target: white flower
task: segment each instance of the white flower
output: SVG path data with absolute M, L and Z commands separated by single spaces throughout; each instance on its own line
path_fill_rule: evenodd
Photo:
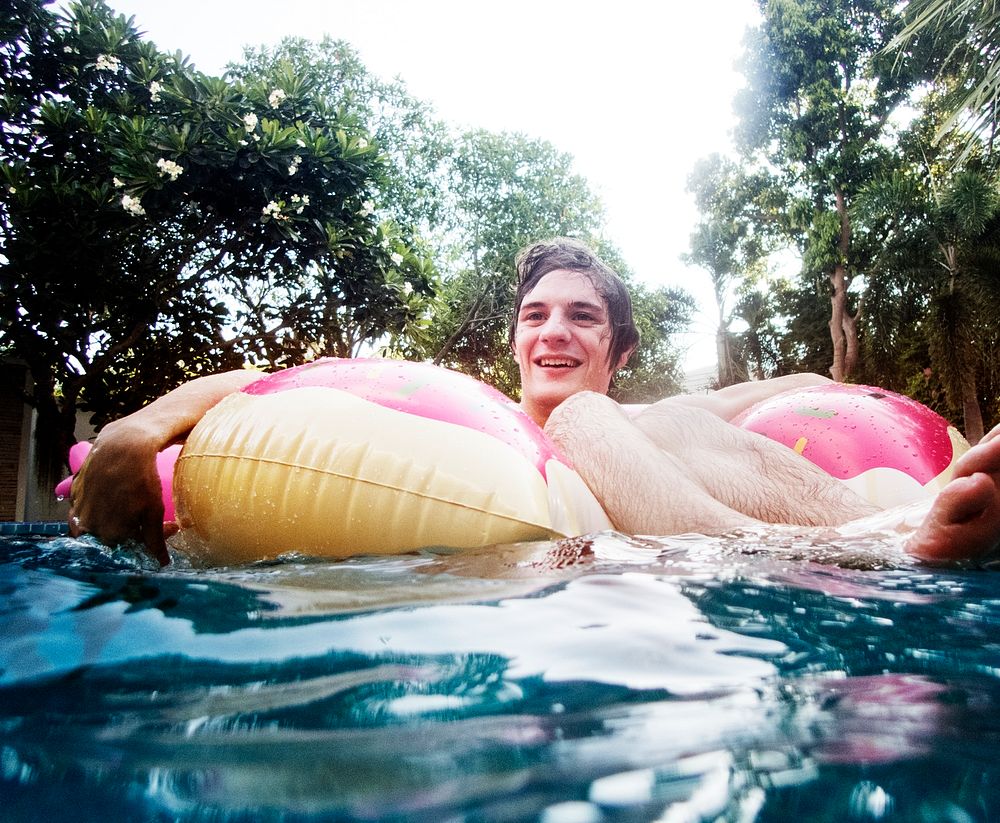
M 300 138 L 296 140 L 296 145 L 300 147 L 301 148 L 305 148 L 306 145 L 304 141 Z
M 268 99 L 269 103 L 272 108 L 277 109 L 280 105 L 287 97 L 286 93 L 283 89 L 277 88 L 270 92 Z
M 99 71 L 108 71 L 117 72 L 120 70 L 121 66 L 120 60 L 112 55 L 101 54 L 97 58 L 95 65 L 95 68 Z
M 129 213 L 135 216 L 139 216 L 147 214 L 142 206 L 138 198 L 134 198 L 126 193 L 121 200 L 122 207 Z
M 161 158 L 157 161 L 156 165 L 160 172 L 160 176 L 169 176 L 171 182 L 176 181 L 179 175 L 183 173 L 184 169 L 180 165 L 173 161 Z
M 402 287 L 403 293 L 408 296 L 413 293 L 413 285 L 409 282 L 405 282 Z
M 374 204 L 372 200 L 367 200 L 363 202 L 361 209 L 358 212 L 359 215 L 363 217 L 372 214 L 374 210 Z
M 259 121 L 257 115 L 251 112 L 243 116 L 242 118 L 246 132 L 249 133 L 253 132 L 257 126 Z
M 256 142 L 260 142 L 261 140 L 261 135 L 256 133 L 252 134 L 252 139 Z
M 71 46 L 67 45 L 63 47 L 63 52 L 69 54 L 74 53 L 75 50 L 71 47 Z
M 262 215 L 266 218 L 270 218 L 276 221 L 288 221 L 290 218 L 286 215 L 282 213 L 282 204 L 272 200 L 262 209 Z
M 399 252 L 395 252 L 390 255 L 390 259 L 395 266 L 400 266 L 403 262 L 404 258 Z
M 289 176 L 293 176 L 297 173 L 298 169 L 299 168 L 295 165 L 293 164 L 288 166 L 288 172 Z
M 359 138 L 357 142 L 357 146 L 360 150 L 368 147 L 368 141 L 364 138 Z
M 301 201 L 301 196 L 298 194 L 293 194 L 291 197 L 291 201 L 295 203 L 297 203 Z
M 17 190 L 15 186 L 12 185 L 8 187 L 8 189 L 9 193 L 14 194 L 15 194 Z
M 248 144 L 247 140 L 244 139 L 239 141 L 239 145 L 243 146 L 247 146 Z
M 301 200 L 302 204 L 306 206 L 310 204 L 310 199 L 308 195 L 302 195 Z
M 163 85 L 156 81 L 152 81 L 149 86 L 150 98 L 151 102 L 160 102 L 160 94 L 163 89 Z
M 119 188 L 124 187 L 125 185 L 124 181 L 117 177 L 113 177 L 113 183 L 114 187 Z

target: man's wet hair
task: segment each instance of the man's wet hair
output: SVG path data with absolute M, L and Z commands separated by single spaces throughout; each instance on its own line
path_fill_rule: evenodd
M 619 275 L 607 265 L 585 244 L 575 239 L 562 237 L 535 243 L 523 249 L 517 254 L 515 262 L 518 280 L 515 294 L 514 309 L 509 328 L 509 343 L 513 348 L 519 312 L 524 298 L 546 274 L 560 269 L 582 273 L 590 280 L 595 290 L 604 300 L 608 313 L 611 338 L 608 354 L 608 365 L 616 364 L 623 354 L 637 348 L 640 337 L 634 319 L 631 299 L 627 288 Z

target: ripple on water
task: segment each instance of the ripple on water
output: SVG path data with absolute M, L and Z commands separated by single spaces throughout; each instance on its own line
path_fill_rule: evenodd
M 920 568 L 899 555 L 891 541 L 814 543 L 787 532 L 770 542 L 751 532 L 720 537 L 628 538 L 610 533 L 564 541 L 331 562 L 291 556 L 272 563 L 228 569 L 150 568 L 136 557 L 70 539 L 0 543 L 0 788 L 10 820 L 40 819 L 73 808 L 75 820 L 156 819 L 518 820 L 799 819 L 806 808 L 828 819 L 972 819 L 999 819 L 1000 673 L 1000 588 L 993 573 Z

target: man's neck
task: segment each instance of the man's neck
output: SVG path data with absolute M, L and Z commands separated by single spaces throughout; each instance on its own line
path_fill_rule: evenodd
M 548 408 L 541 408 L 536 404 L 529 402 L 523 398 L 520 402 L 520 407 L 539 427 L 544 429 L 545 424 L 552 410 Z

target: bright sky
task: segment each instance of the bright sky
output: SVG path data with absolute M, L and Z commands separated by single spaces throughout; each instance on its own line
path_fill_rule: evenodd
M 438 114 L 456 125 L 518 132 L 550 141 L 556 148 L 574 156 L 577 170 L 601 197 L 606 207 L 608 235 L 640 278 L 651 285 L 680 285 L 696 295 L 702 310 L 688 339 L 687 368 L 714 363 L 714 305 L 708 275 L 679 261 L 698 215 L 684 186 L 696 160 L 711 152 L 729 150 L 733 96 L 744 80 L 734 68 L 745 29 L 758 19 L 754 0 L 703 0 L 689 4 L 638 0 L 510 0 L 488 3 L 471 0 L 138 0 L 108 0 L 118 12 L 135 16 L 139 28 L 163 50 L 184 52 L 203 72 L 220 73 L 227 62 L 240 58 L 243 45 L 275 44 L 287 34 L 318 39 L 325 34 L 351 42 L 371 71 L 386 78 L 400 76 L 414 95 L 433 104 Z

